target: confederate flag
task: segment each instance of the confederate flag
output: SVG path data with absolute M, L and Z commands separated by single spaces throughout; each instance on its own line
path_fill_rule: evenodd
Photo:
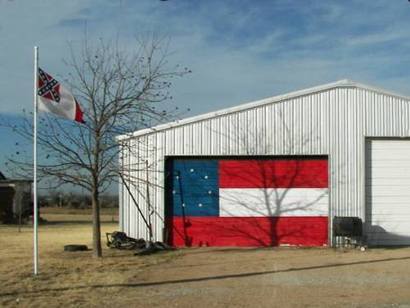
M 72 94 L 66 89 L 56 80 L 51 76 L 39 68 L 38 71 L 38 95 L 40 99 L 39 109 L 46 112 L 50 112 L 65 118 L 79 122 L 84 123 L 83 117 L 83 113 L 78 103 Z

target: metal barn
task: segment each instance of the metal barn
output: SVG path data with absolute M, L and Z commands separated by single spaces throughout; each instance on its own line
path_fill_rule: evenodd
M 409 116 L 410 98 L 348 80 L 337 82 L 269 98 L 139 131 L 118 137 L 121 148 L 120 166 L 124 174 L 120 190 L 120 229 L 133 237 L 165 241 L 176 246 L 269 246 L 274 245 L 328 246 L 336 244 L 332 228 L 332 221 L 335 216 L 361 217 L 368 245 L 410 245 L 410 120 Z M 152 235 L 146 225 L 152 225 Z

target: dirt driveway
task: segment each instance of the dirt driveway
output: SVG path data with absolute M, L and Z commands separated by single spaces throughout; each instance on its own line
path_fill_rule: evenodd
M 410 249 L 387 250 L 379 249 L 365 252 L 324 249 L 191 249 L 184 251 L 180 257 L 166 263 L 148 268 L 131 280 L 126 294 L 133 297 L 138 305 L 157 306 L 212 307 L 298 307 L 339 306 L 364 307 L 410 305 Z
M 53 307 L 61 305 L 75 307 L 101 306 L 122 307 L 328 307 L 332 306 L 349 307 L 410 307 L 410 248 L 390 250 L 383 249 L 371 250 L 364 253 L 357 251 L 337 251 L 330 249 L 200 249 L 183 249 L 185 250 L 151 256 L 137 257 L 127 252 L 112 252 L 98 265 L 87 256 L 78 254 L 69 262 L 84 262 L 75 266 L 66 267 L 67 262 L 57 264 L 51 263 L 51 269 L 43 264 L 43 273 L 37 278 L 25 277 L 22 288 L 9 292 L 1 291 L 0 298 L 6 306 L 36 306 Z
M 32 232 L 28 227 L 18 234 L 14 227 L 0 226 L 0 307 L 195 307 L 378 307 L 410 307 L 410 248 L 390 249 L 373 249 L 363 252 L 352 250 L 281 248 L 255 249 L 223 249 L 197 248 L 185 249 L 148 256 L 134 256 L 132 252 L 104 249 L 104 258 L 100 260 L 93 259 L 90 252 L 65 252 L 61 249 L 65 243 L 82 243 L 90 245 L 91 229 L 88 224 L 70 224 L 44 226 L 40 227 L 40 275 L 34 278 L 32 274 Z M 118 226 L 114 223 L 106 223 L 102 232 L 111 231 Z

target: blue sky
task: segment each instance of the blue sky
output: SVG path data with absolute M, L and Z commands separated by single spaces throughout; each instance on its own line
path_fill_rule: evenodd
M 198 114 L 337 80 L 346 78 L 377 86 L 406 95 L 410 95 L 410 3 L 405 0 L 326 0 L 253 0 L 167 0 L 74 0 L 66 1 L 44 0 L 0 0 L 0 114 L 10 116 L 18 114 L 23 108 L 32 109 L 32 87 L 33 45 L 40 46 L 40 65 L 55 76 L 64 76 L 68 69 L 61 60 L 68 57 L 67 42 L 80 45 L 86 32 L 91 39 L 103 38 L 107 40 L 118 37 L 124 48 L 132 48 L 136 37 L 153 32 L 170 37 L 172 56 L 168 59 L 172 63 L 179 63 L 191 69 L 192 73 L 174 83 L 173 91 L 174 103 L 180 107 L 191 108 L 189 115 Z M 1 138 L 0 171 L 6 155 L 13 151 L 14 137 L 11 132 L 0 129 Z

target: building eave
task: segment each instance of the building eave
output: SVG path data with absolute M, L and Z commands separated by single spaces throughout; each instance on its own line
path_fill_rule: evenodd
M 344 79 L 338 81 L 318 86 L 295 91 L 285 94 L 271 97 L 238 105 L 238 106 L 231 107 L 191 117 L 162 124 L 156 126 L 117 136 L 116 141 L 120 142 L 137 137 L 158 132 L 192 123 L 201 121 L 217 117 L 258 107 L 270 104 L 278 103 L 287 100 L 307 95 L 330 90 L 337 88 L 358 88 L 374 92 L 380 94 L 394 97 L 410 101 L 410 97 L 391 92 L 383 89 L 363 84 L 348 79 Z

